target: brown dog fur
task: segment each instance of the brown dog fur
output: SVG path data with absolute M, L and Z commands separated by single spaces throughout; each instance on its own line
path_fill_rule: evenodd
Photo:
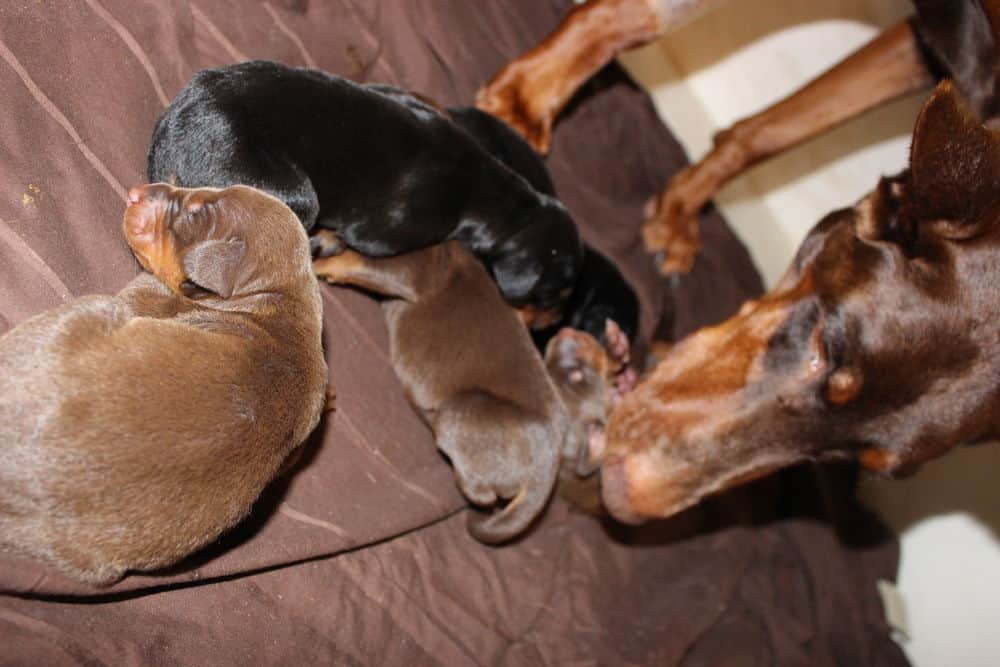
M 469 515 L 469 531 L 480 541 L 497 544 L 520 535 L 544 509 L 555 485 L 563 442 L 569 426 L 567 414 L 516 311 L 506 304 L 483 266 L 456 241 L 426 249 L 390 258 L 368 258 L 351 251 L 313 262 L 316 274 L 328 282 L 355 285 L 389 297 L 383 305 L 389 332 L 392 363 L 410 401 L 434 431 L 438 448 L 450 458 L 461 491 L 473 503 L 484 508 L 510 498 L 508 505 L 486 516 L 478 512 Z
M 718 491 L 799 462 L 848 457 L 881 474 L 900 474 L 959 445 L 995 440 L 1000 433 L 998 330 L 1000 323 L 996 286 L 1000 271 L 1000 134 L 985 128 L 947 80 L 940 85 L 922 111 L 914 131 L 910 170 L 887 180 L 854 208 L 831 213 L 811 231 L 783 280 L 761 299 L 745 304 L 738 315 L 720 325 L 701 330 L 674 346 L 649 376 L 610 415 L 602 477 L 604 504 L 623 522 L 669 516 Z
M 700 249 L 697 214 L 724 184 L 755 164 L 806 141 L 859 114 L 931 84 L 939 77 L 953 77 L 978 114 L 987 119 L 1000 111 L 1000 56 L 996 34 L 1000 28 L 1000 0 L 914 0 L 916 18 L 887 28 L 873 40 L 810 83 L 779 102 L 719 133 L 708 156 L 676 174 L 660 195 L 649 201 L 642 233 L 647 250 L 656 254 L 663 273 L 689 272 Z M 476 106 L 510 123 L 542 152 L 548 149 L 552 123 L 582 84 L 621 52 L 677 29 L 718 0 L 592 0 L 570 12 L 561 25 L 539 45 L 508 64 L 478 93 Z
M 109 584 L 130 571 L 167 567 L 209 542 L 246 516 L 262 489 L 317 423 L 325 402 L 326 368 L 321 346 L 321 301 L 312 272 L 308 240 L 294 213 L 278 200 L 243 186 L 220 190 L 184 190 L 162 184 L 131 189 L 123 226 L 130 245 L 146 270 L 115 296 L 86 296 L 27 320 L 0 338 L 0 539 L 1 549 L 47 561 L 72 577 L 95 584 Z
M 675 174 L 666 189 L 647 206 L 647 219 L 641 230 L 647 251 L 661 254 L 660 269 L 665 273 L 688 273 L 700 251 L 698 214 L 722 186 L 754 165 L 823 133 L 851 118 L 911 92 L 931 86 L 934 79 L 926 65 L 911 24 L 905 21 L 888 29 L 817 79 L 760 113 L 739 121 L 713 138 L 713 148 L 705 157 Z
M 664 23 L 656 11 L 655 0 L 593 0 L 584 5 L 573 9 L 557 30 L 538 45 L 504 67 L 477 93 L 476 104 L 478 108 L 503 120 L 520 133 L 541 154 L 547 153 L 550 145 L 552 128 L 556 118 L 578 89 L 594 74 L 621 52 L 644 43 L 663 33 Z

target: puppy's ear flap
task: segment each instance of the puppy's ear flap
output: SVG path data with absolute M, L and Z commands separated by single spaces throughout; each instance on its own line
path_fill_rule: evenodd
M 231 297 L 235 289 L 242 261 L 246 253 L 246 242 L 239 239 L 230 240 L 207 240 L 195 245 L 185 254 L 183 262 L 186 277 L 198 286 L 223 298 Z
M 929 223 L 934 231 L 944 237 L 956 239 L 968 238 L 980 232 L 985 226 L 994 222 L 1000 190 L 1000 135 L 987 129 L 965 102 L 951 81 L 945 80 L 938 85 L 918 117 L 911 147 L 911 180 L 913 203 L 912 211 L 922 223 Z
M 530 252 L 521 250 L 505 253 L 491 265 L 494 278 L 506 300 L 512 305 L 518 306 L 525 299 L 529 296 L 538 283 L 542 276 L 543 268 L 540 261 Z

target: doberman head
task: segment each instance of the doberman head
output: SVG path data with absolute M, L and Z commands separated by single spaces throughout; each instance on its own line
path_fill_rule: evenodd
M 604 501 L 611 513 L 625 522 L 669 516 L 711 494 L 798 462 L 853 458 L 870 471 L 900 475 L 960 444 L 989 440 L 1000 430 L 1000 233 L 1000 135 L 985 128 L 947 80 L 938 87 L 919 115 L 912 142 L 910 168 L 899 176 L 885 179 L 853 208 L 830 213 L 807 236 L 783 280 L 761 299 L 746 303 L 735 317 L 717 326 L 703 329 L 677 344 L 641 384 L 610 415 L 602 477 Z

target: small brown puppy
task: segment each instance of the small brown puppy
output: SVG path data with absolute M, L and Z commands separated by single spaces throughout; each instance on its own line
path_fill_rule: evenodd
M 570 328 L 561 329 L 548 343 L 544 356 L 546 368 L 570 416 L 570 426 L 563 445 L 562 458 L 556 493 L 582 511 L 598 515 L 605 514 L 601 500 L 600 479 L 596 473 L 604 456 L 605 430 L 610 410 L 636 382 L 636 372 L 628 367 L 629 343 L 627 335 L 612 320 L 607 320 L 605 332 L 606 348 L 586 332 Z
M 72 577 L 96 584 L 110 584 L 129 571 L 168 567 L 213 539 L 246 516 L 259 493 L 318 422 L 325 402 L 326 368 L 321 346 L 321 301 L 311 267 L 308 239 L 293 212 L 278 200 L 248 187 L 193 190 L 160 184 L 131 189 L 123 227 L 130 246 L 146 270 L 116 296 L 87 296 L 36 316 L 0 337 L 0 549 L 48 561 Z
M 489 543 L 501 543 L 523 532 L 546 505 L 556 481 L 562 444 L 568 430 L 568 417 L 524 325 L 504 299 L 480 262 L 456 241 L 389 258 L 368 258 L 351 251 L 313 262 L 316 274 L 329 282 L 359 286 L 391 298 L 384 303 L 393 366 L 412 403 L 434 431 L 438 447 L 451 459 L 460 489 L 472 503 L 491 507 L 500 499 L 512 499 L 504 508 L 487 516 L 470 513 L 469 530 L 476 539 Z

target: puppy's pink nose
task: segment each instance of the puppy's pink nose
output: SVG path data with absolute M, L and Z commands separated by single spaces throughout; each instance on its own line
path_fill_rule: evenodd
M 139 186 L 135 186 L 128 191 L 128 197 L 129 205 L 138 204 L 145 201 L 149 202 L 167 199 L 175 189 L 168 184 L 158 183 Z

